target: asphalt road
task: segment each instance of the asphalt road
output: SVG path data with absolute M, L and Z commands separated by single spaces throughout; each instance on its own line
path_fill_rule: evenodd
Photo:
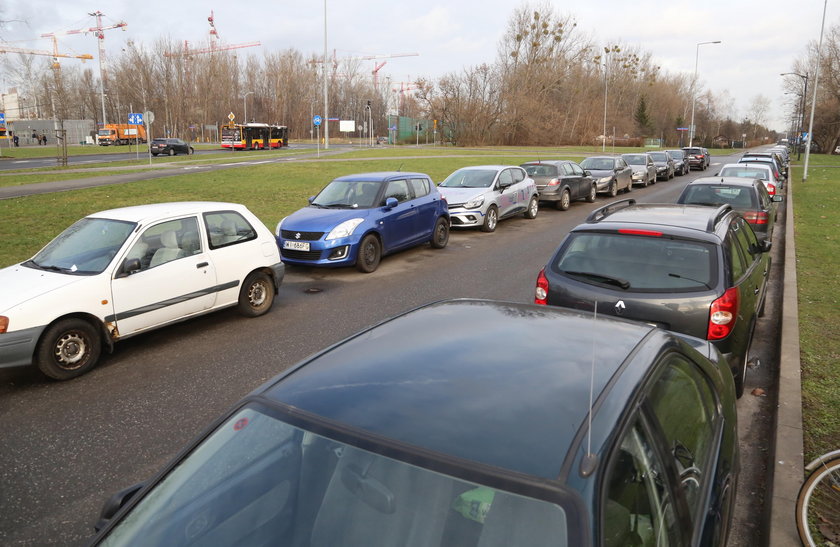
M 377 272 L 365 276 L 352 269 L 337 270 L 290 268 L 271 313 L 257 319 L 244 319 L 229 309 L 121 342 L 96 370 L 71 382 L 48 382 L 31 369 L 0 370 L 0 545 L 82 544 L 90 535 L 102 503 L 112 492 L 150 477 L 211 421 L 249 391 L 306 356 L 380 320 L 422 304 L 446 298 L 472 297 L 531 302 L 536 275 L 565 233 L 608 199 L 600 197 L 594 205 L 578 201 L 566 213 L 544 207 L 534 221 L 519 217 L 502 221 L 494 234 L 455 230 L 446 249 L 417 248 L 384 258 Z M 731 546 L 760 544 L 763 500 L 766 490 L 767 445 L 774 407 L 772 397 L 760 397 L 749 394 L 756 385 L 772 393 L 778 311 L 779 272 L 774 270 L 766 317 L 759 322 L 756 347 L 763 365 L 748 375 L 746 395 L 739 402 L 739 417 L 744 474 L 740 483 Z M 701 175 L 694 173 L 643 189 L 637 188 L 628 196 L 644 202 L 672 202 L 688 181 Z M 781 266 L 776 244 L 774 269 Z
M 89 164 L 134 160 L 138 158 L 148 159 L 148 148 L 141 147 L 138 154 L 134 145 L 121 147 L 126 152 L 120 153 L 68 155 L 68 167 L 83 167 Z M 3 150 L 4 157 L 0 162 L 0 171 L 49 167 L 57 167 L 58 161 L 56 157 L 16 159 L 5 157 L 8 155 L 7 148 Z M 196 150 L 194 155 L 217 153 L 219 150 Z M 153 161 L 167 161 L 168 156 L 152 157 Z M 55 147 L 51 147 L 54 152 Z

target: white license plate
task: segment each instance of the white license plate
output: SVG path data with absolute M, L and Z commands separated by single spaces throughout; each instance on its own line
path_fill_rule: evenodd
M 285 240 L 284 243 L 284 249 L 298 250 L 303 251 L 310 251 L 310 243 L 308 242 Z

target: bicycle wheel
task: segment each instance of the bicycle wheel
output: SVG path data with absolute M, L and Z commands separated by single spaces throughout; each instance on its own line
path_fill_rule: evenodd
M 801 488 L 797 498 L 796 513 L 796 524 L 803 545 L 810 546 L 835 546 L 840 545 L 840 457 L 836 457 L 820 464 L 810 475 Z

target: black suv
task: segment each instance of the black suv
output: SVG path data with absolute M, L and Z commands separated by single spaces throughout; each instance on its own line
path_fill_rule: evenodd
M 705 170 L 710 164 L 710 155 L 707 149 L 700 147 L 684 147 L 682 150 L 684 151 L 689 163 L 689 169 Z
M 641 321 L 711 341 L 727 358 L 735 380 L 737 395 L 742 396 L 749 352 L 756 320 L 763 310 L 767 279 L 770 269 L 770 241 L 759 241 L 748 223 L 728 205 L 715 208 L 702 206 L 666 204 L 638 204 L 633 199 L 617 201 L 592 212 L 586 221 L 568 234 L 537 278 L 535 302 L 591 311 L 597 302 L 597 312 Z
M 171 156 L 181 153 L 189 155 L 194 154 L 194 149 L 184 140 L 176 138 L 155 138 L 150 144 L 151 155 L 156 156 L 159 154 L 167 154 Z

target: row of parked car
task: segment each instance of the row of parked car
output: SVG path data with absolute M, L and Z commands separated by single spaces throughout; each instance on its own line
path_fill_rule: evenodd
M 739 470 L 735 399 L 741 393 L 752 330 L 764 303 L 770 244 L 751 229 L 763 221 L 735 211 L 742 191 L 769 195 L 759 179 L 718 177 L 691 182 L 679 200 L 700 205 L 640 205 L 627 198 L 599 208 L 563 240 L 537 280 L 537 306 L 463 299 L 428 305 L 378 325 L 300 363 L 239 402 L 152 479 L 116 493 L 104 507 L 93 544 L 478 545 L 725 545 Z M 158 204 L 96 213 L 74 224 L 29 261 L 0 271 L 3 286 L 49 287 L 52 295 L 16 294 L 0 308 L 0 341 L 23 361 L 28 353 L 47 375 L 66 379 L 90 369 L 93 347 L 221 307 L 236 306 L 249 316 L 267 312 L 295 250 L 371 272 L 384 252 L 428 241 L 434 247 L 446 246 L 450 225 L 494 230 L 499 219 L 518 213 L 534 219 L 540 201 L 579 178 L 581 199 L 593 200 L 600 184 L 593 171 L 571 162 L 556 162 L 556 173 L 537 173 L 544 161 L 520 166 L 482 166 L 457 171 L 436 187 L 423 173 L 383 173 L 339 177 L 312 199 L 309 206 L 280 221 L 274 236 L 242 205 L 210 203 Z M 528 170 L 557 182 L 541 192 Z M 553 339 L 564 336 L 564 352 L 533 341 Z

